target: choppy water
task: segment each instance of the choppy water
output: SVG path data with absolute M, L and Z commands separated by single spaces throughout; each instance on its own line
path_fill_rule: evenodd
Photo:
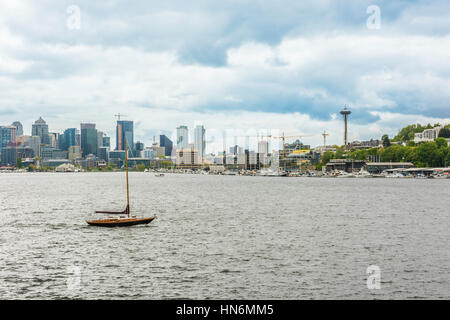
M 136 213 L 155 214 L 159 217 L 149 225 L 113 229 L 88 226 L 84 221 L 94 209 L 124 209 L 124 173 L 29 174 L 0 174 L 0 299 L 47 299 L 67 298 L 86 299 L 165 299 L 169 298 L 232 299 L 353 299 L 450 298 L 450 263 L 449 230 L 450 180 L 288 178 L 186 175 L 168 175 L 160 179 L 149 173 L 130 173 L 132 210 Z M 368 290 L 366 269 L 371 265 L 379 266 L 381 273 L 381 289 Z

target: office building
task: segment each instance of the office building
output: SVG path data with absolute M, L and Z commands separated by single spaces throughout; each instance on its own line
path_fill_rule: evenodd
M 201 164 L 197 150 L 189 149 L 190 148 L 187 149 L 177 150 L 176 155 L 176 165 L 181 167 L 186 166 L 197 166 Z
M 166 157 L 170 157 L 172 155 L 173 143 L 168 137 L 164 135 L 160 135 L 160 144 L 159 142 L 160 147 L 164 147 L 165 149 L 165 155 Z
M 198 151 L 198 155 L 202 160 L 205 156 L 205 150 L 206 146 L 205 137 L 205 130 L 203 125 L 199 125 L 195 127 L 194 132 L 194 149 Z
M 116 150 L 125 150 L 125 138 L 128 147 L 128 151 L 132 149 L 134 145 L 134 136 L 133 121 L 131 121 L 119 120 L 118 122 L 117 120 L 116 133 Z
M 0 155 L 2 154 L 2 150 L 7 147 L 10 142 L 16 140 L 16 136 L 17 128 L 14 126 L 0 126 Z
M 54 148 L 59 148 L 60 142 L 60 133 L 49 133 L 49 145 Z
M 23 127 L 21 123 L 22 122 L 16 121 L 12 123 L 13 124 L 11 125 L 16 127 L 16 136 L 19 137 L 23 135 L 24 134 L 23 131 Z
M 74 128 L 68 128 L 70 129 L 66 129 L 62 135 L 60 137 L 60 143 L 59 145 L 61 150 L 67 150 L 72 146 L 76 146 L 76 129 Z
M 189 149 L 189 134 L 188 127 L 183 125 L 177 128 L 177 149 Z
M 110 137 L 106 136 L 103 136 L 103 140 L 102 144 L 104 148 L 105 146 L 108 150 L 109 152 L 110 148 Z
M 144 143 L 143 143 L 139 141 L 137 141 L 134 146 L 133 151 L 134 149 L 133 155 L 134 153 L 134 157 L 141 157 L 141 154 L 144 149 Z
M 97 131 L 95 128 L 95 124 L 87 123 L 83 123 L 80 125 L 81 129 L 81 144 L 82 156 L 85 157 L 90 154 L 96 155 L 98 150 L 98 136 Z
M 120 168 L 124 165 L 126 157 L 125 152 L 124 150 L 118 150 L 114 151 L 109 151 L 108 156 L 109 160 L 108 162 L 116 165 L 116 166 Z
M 258 153 L 261 154 L 267 155 L 269 151 L 269 143 L 266 141 L 259 141 L 258 144 Z
M 41 116 L 32 126 L 32 136 L 39 136 L 41 140 L 40 143 L 43 144 L 50 145 L 50 139 L 49 135 L 48 126 Z
M 154 159 L 155 157 L 155 151 L 151 148 L 147 148 L 145 149 L 144 149 L 142 153 L 142 157 L 146 159 Z
M 34 154 L 32 148 L 28 146 L 23 146 L 20 142 L 12 141 L 3 150 L 1 158 L 1 164 L 5 166 L 17 166 L 17 159 L 22 159 L 33 158 Z
M 41 145 L 40 148 L 40 156 L 43 160 L 52 159 L 68 159 L 68 151 L 63 150 L 59 149 L 46 145 Z
M 81 159 L 82 157 L 81 147 L 76 145 L 74 145 L 68 147 L 68 159 L 71 161 L 78 160 L 76 159 Z
M 108 158 L 109 148 L 107 147 L 99 147 L 98 150 L 98 158 L 106 162 L 108 162 Z

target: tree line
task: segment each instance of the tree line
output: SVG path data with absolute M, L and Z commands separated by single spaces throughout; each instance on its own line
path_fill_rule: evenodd
M 450 166 L 450 149 L 446 139 L 450 138 L 450 125 L 445 126 L 439 133 L 439 137 L 435 141 L 429 142 L 422 142 L 418 144 L 414 143 L 414 133 L 422 132 L 426 129 L 430 129 L 439 126 L 439 124 L 423 126 L 418 125 L 410 125 L 400 130 L 400 131 L 391 141 L 387 135 L 383 135 L 382 140 L 382 147 L 358 150 L 354 149 L 346 150 L 343 146 L 339 147 L 336 146 L 336 152 L 325 152 L 322 156 L 322 161 L 321 165 L 326 165 L 332 159 L 339 159 L 368 160 L 377 158 L 382 162 L 410 162 L 419 167 L 439 167 Z

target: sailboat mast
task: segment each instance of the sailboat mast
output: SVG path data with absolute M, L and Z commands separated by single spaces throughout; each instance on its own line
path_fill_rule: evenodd
M 127 196 L 127 210 L 128 216 L 130 216 L 130 212 L 129 195 L 129 190 L 128 173 L 128 152 L 127 143 L 127 139 L 125 136 L 125 148 L 126 154 L 125 152 L 126 158 L 126 178 Z

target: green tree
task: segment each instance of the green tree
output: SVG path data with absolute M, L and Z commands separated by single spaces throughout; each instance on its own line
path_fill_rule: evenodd
M 437 166 L 442 166 L 443 164 L 443 154 L 439 152 L 439 150 L 435 142 L 428 142 L 426 143 L 421 143 L 417 148 L 417 165 L 422 166 L 428 167 Z
M 382 144 L 384 148 L 386 148 L 390 146 L 391 144 L 390 140 L 388 136 L 388 134 L 387 136 L 386 134 L 382 136 Z
M 326 151 L 328 152 L 324 152 L 321 158 L 323 164 L 326 165 L 330 160 L 334 158 L 335 154 L 334 152 Z
M 22 169 L 23 167 L 22 160 L 19 156 L 17 159 L 17 161 L 16 165 L 18 169 Z
M 138 171 L 142 171 L 143 172 L 146 168 L 145 164 L 139 164 L 136 166 L 136 170 Z
M 439 149 L 444 148 L 446 148 L 448 145 L 447 140 L 445 138 L 441 137 L 440 137 L 435 140 L 436 145 Z
M 443 128 L 439 131 L 439 137 L 442 138 L 450 138 L 450 129 L 445 127 Z

